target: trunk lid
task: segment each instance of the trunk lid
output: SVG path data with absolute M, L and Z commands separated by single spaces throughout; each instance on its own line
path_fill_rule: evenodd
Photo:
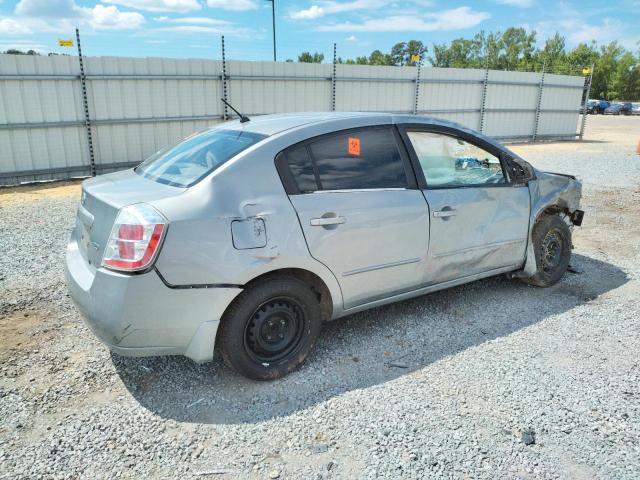
M 81 202 L 78 208 L 75 233 L 80 252 L 87 261 L 96 268 L 100 266 L 104 250 L 119 209 L 125 206 L 142 202 L 146 203 L 182 194 L 186 189 L 166 185 L 138 176 L 133 169 L 100 176 L 86 180 L 82 184 Z

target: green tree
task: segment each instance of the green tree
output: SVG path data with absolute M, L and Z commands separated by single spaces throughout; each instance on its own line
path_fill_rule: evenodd
M 508 70 L 530 70 L 534 68 L 534 63 L 533 59 L 535 50 L 536 32 L 527 33 L 524 28 L 517 28 L 511 27 L 504 32 L 500 40 L 500 54 L 498 58 L 498 64 L 501 69 Z
M 616 71 L 613 77 L 611 90 L 610 91 L 610 96 L 615 99 L 622 100 L 636 100 L 640 99 L 640 59 L 635 57 L 631 52 L 626 52 L 621 57 L 617 63 Z
M 449 43 L 434 44 L 428 60 L 435 67 L 470 68 L 486 68 L 502 70 L 540 71 L 544 63 L 547 72 L 581 75 L 584 68 L 594 66 L 591 93 L 592 98 L 612 100 L 640 100 L 640 41 L 636 53 L 627 51 L 615 41 L 599 47 L 595 41 L 588 43 L 581 43 L 571 50 L 567 50 L 565 38 L 557 32 L 545 41 L 544 45 L 541 49 L 536 47 L 536 32 L 528 32 L 523 28 L 509 28 L 502 32 L 479 32 L 471 38 L 456 38 Z M 415 65 L 411 60 L 411 55 L 424 55 L 428 50 L 420 40 L 411 40 L 394 44 L 388 54 L 376 49 L 368 56 L 361 56 L 354 59 L 338 59 L 337 63 L 365 65 Z M 299 56 L 299 61 L 321 62 L 324 56 L 305 52 Z
M 615 40 L 607 45 L 600 47 L 599 55 L 595 63 L 595 69 L 592 82 L 591 97 L 609 100 L 613 100 L 613 81 L 617 71 L 617 62 L 624 52 L 624 48 L 619 45 Z
M 312 54 L 309 52 L 302 52 L 298 57 L 298 62 L 303 63 L 321 63 L 324 59 L 324 54 L 317 52 L 316 52 Z
M 399 66 L 415 66 L 417 62 L 412 59 L 415 55 L 421 59 L 427 51 L 427 49 L 421 41 L 417 40 L 411 40 L 408 42 L 400 42 L 395 44 L 391 49 L 390 56 L 391 64 Z
M 0 53 L 16 55 L 40 55 L 39 53 L 33 50 L 29 50 L 26 52 L 16 49 L 9 49 L 1 53 L 0 51 Z
M 385 54 L 379 50 L 374 50 L 370 55 L 368 60 L 368 64 L 373 65 L 394 65 L 391 55 Z
M 565 39 L 557 31 L 554 36 L 546 40 L 543 50 L 534 55 L 540 59 L 535 63 L 542 63 L 545 67 L 547 71 L 557 73 L 568 73 L 568 67 L 567 56 L 565 50 Z

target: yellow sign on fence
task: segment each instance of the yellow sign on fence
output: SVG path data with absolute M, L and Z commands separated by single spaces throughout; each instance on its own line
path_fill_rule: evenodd
M 74 45 L 74 43 L 72 39 L 67 40 L 63 39 L 58 39 L 59 46 L 62 47 L 73 47 Z
M 420 55 L 416 54 L 412 54 L 411 57 L 411 62 L 415 62 L 416 63 L 420 61 Z
M 586 67 L 582 69 L 582 73 L 583 75 L 587 75 L 592 73 L 592 69 L 588 67 Z

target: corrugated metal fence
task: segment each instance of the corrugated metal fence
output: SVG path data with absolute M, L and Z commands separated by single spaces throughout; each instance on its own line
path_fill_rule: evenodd
M 219 98 L 224 97 L 240 111 L 249 115 L 303 111 L 376 111 L 423 114 L 453 120 L 502 140 L 529 140 L 576 137 L 585 81 L 583 77 L 485 70 L 262 62 L 99 57 L 84 57 L 84 77 L 80 72 L 78 57 L 0 55 L 0 185 L 90 175 L 93 169 L 101 173 L 127 167 L 191 133 L 222 121 L 227 113 Z

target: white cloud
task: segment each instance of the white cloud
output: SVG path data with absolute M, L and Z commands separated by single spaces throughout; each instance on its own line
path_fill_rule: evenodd
M 9 35 L 14 35 L 31 34 L 32 30 L 23 22 L 19 22 L 12 18 L 0 18 L 0 34 Z
M 571 32 L 568 37 L 570 42 L 574 43 L 589 42 L 594 39 L 599 43 L 604 43 L 619 39 L 622 27 L 621 22 L 610 20 L 612 19 L 605 19 L 601 25 L 591 25 L 584 23 L 582 23 Z
M 296 20 L 305 20 L 318 18 L 328 14 L 339 13 L 351 11 L 377 9 L 381 8 L 392 3 L 390 0 L 353 0 L 348 2 L 328 1 L 322 1 L 315 4 L 307 9 L 290 11 L 289 18 Z
M 582 18 L 566 18 L 557 20 L 540 22 L 535 27 L 541 38 L 549 38 L 557 31 L 562 35 L 566 36 L 569 44 L 588 43 L 594 40 L 600 44 L 602 44 L 617 40 L 627 46 L 631 46 L 629 42 L 625 41 L 621 38 L 624 31 L 624 24 L 620 21 L 608 18 L 604 18 L 600 24 L 588 24 Z
M 292 11 L 289 16 L 295 20 L 303 20 L 319 18 L 319 17 L 324 16 L 325 12 L 324 9 L 316 5 L 312 5 L 311 7 L 305 10 L 296 11 Z
M 78 7 L 73 0 L 20 0 L 15 7 L 15 13 L 20 16 L 61 18 L 64 17 L 75 17 Z
M 422 32 L 433 31 L 459 30 L 474 27 L 490 17 L 489 13 L 475 11 L 467 6 L 428 14 L 422 17 L 403 15 L 394 16 L 377 19 L 370 19 L 360 23 L 343 23 L 323 25 L 317 28 L 318 31 L 369 32 L 400 31 Z
M 203 7 L 198 0 L 102 0 L 103 2 L 132 8 L 140 10 L 155 12 L 171 12 L 182 13 L 199 10 Z
M 145 21 L 144 16 L 136 12 L 122 12 L 115 6 L 106 6 L 99 3 L 93 7 L 82 7 L 77 5 L 74 0 L 20 0 L 15 8 L 16 17 L 8 17 L 2 20 L 0 32 L 18 35 L 35 32 L 60 33 L 72 31 L 77 26 L 86 26 L 96 30 L 105 30 L 109 29 L 120 30 L 135 29 L 140 28 Z
M 120 12 L 116 6 L 106 6 L 99 4 L 92 8 L 94 9 L 81 7 L 82 14 L 85 16 L 89 24 L 94 28 L 99 30 L 110 29 L 138 29 L 145 21 L 144 17 L 139 13 L 135 12 Z
M 225 33 L 225 30 L 217 27 L 202 26 L 194 25 L 177 25 L 170 27 L 164 27 L 152 30 L 155 32 L 169 32 L 192 33 Z
M 351 42 L 355 42 L 359 39 L 356 36 L 352 35 L 348 37 L 347 36 L 346 41 Z
M 238 37 L 250 37 L 253 32 L 252 30 L 246 28 L 236 27 L 233 23 L 216 25 L 174 25 L 144 30 L 141 35 L 147 36 L 164 35 L 165 37 L 169 34 L 183 34 L 187 35 L 192 34 L 205 35 L 214 34 L 218 35 L 223 34 Z
M 25 41 L 25 42 L 4 43 L 0 43 L 0 51 L 5 51 L 10 49 L 14 49 L 26 52 L 30 50 L 33 50 L 41 54 L 46 52 L 49 48 L 48 46 Z
M 208 17 L 180 17 L 172 18 L 165 16 L 152 18 L 154 20 L 161 23 L 182 24 L 207 25 L 228 25 L 232 23 L 227 21 L 212 18 Z
M 534 1 L 532 0 L 493 0 L 498 3 L 506 5 L 511 6 L 522 8 L 529 8 L 533 5 Z
M 254 10 L 258 9 L 258 4 L 256 0 L 207 0 L 207 5 L 211 8 L 218 8 L 226 10 L 237 11 L 241 11 Z

